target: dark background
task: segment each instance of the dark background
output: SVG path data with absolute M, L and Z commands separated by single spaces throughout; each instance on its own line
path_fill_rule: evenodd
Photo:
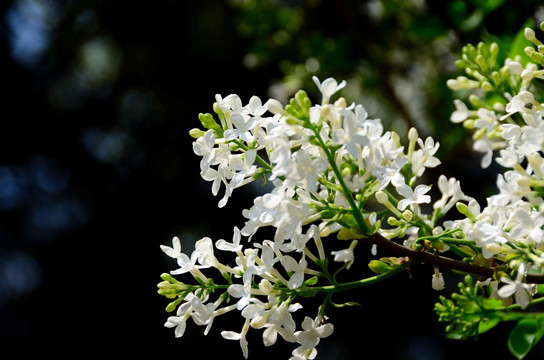
M 189 243 L 205 236 L 231 240 L 233 225 L 243 225 L 241 210 L 251 205 L 252 191 L 237 191 L 225 209 L 218 209 L 209 184 L 199 179 L 199 159 L 192 153 L 189 129 L 199 126 L 197 114 L 211 111 L 215 94 L 237 93 L 246 103 L 253 94 L 267 100 L 271 85 L 296 79 L 311 92 L 311 73 L 296 65 L 316 56 L 321 65 L 317 76 L 358 79 L 358 84 L 385 105 L 381 114 L 378 109 L 370 116 L 398 118 L 400 123 L 422 125 L 421 134 L 431 134 L 443 142 L 441 153 L 444 165 L 436 171 L 467 180 L 466 192 L 481 199 L 489 189 L 480 185 L 495 177 L 492 169 L 477 176 L 479 156 L 471 156 L 461 139 L 467 134 L 447 122 L 452 109 L 451 96 L 444 84 L 454 74 L 453 57 L 426 65 L 436 70 L 428 86 L 423 118 L 402 101 L 406 98 L 391 79 L 411 76 L 412 59 L 427 55 L 428 40 L 451 33 L 454 40 L 448 43 L 449 55 L 459 55 L 462 44 L 490 35 L 509 40 L 538 9 L 534 1 L 500 2 L 488 9 L 480 1 L 428 3 L 422 10 L 400 1 L 385 1 L 379 21 L 369 16 L 370 2 L 328 1 L 267 1 L 257 2 L 215 1 L 93 1 L 19 0 L 2 2 L 0 19 L 0 61 L 2 72 L 0 87 L 0 341 L 2 354 L 18 353 L 19 359 L 48 354 L 60 358 L 133 359 L 194 356 L 203 359 L 242 358 L 238 343 L 221 339 L 220 330 L 240 331 L 242 323 L 237 317 L 218 318 L 207 338 L 202 335 L 203 329 L 189 324 L 185 337 L 175 340 L 173 330 L 164 328 L 166 300 L 155 293 L 160 274 L 176 267 L 158 248 L 176 235 Z M 509 358 L 506 343 L 508 324 L 476 341 L 459 342 L 447 340 L 432 308 L 439 295 L 430 288 L 431 270 L 423 266 L 413 269 L 412 278 L 395 279 L 338 299 L 358 301 L 361 307 L 333 310 L 329 313 L 336 332 L 318 347 L 320 359 L 408 359 Z M 261 330 L 249 332 L 250 358 L 289 358 L 293 346 L 282 341 L 267 350 L 262 347 Z M 358 269 L 364 272 L 369 249 L 358 249 Z M 283 28 L 291 35 L 275 44 L 270 38 Z M 310 300 L 301 312 L 314 317 L 316 306 Z M 544 353 L 537 348 L 529 358 L 543 358 Z M 449 290 L 455 290 L 456 277 L 448 278 Z M 402 49 L 401 65 L 391 53 Z M 249 52 L 258 59 L 257 64 L 246 61 Z

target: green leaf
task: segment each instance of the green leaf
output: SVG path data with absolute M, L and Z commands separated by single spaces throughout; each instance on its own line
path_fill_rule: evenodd
M 333 303 L 335 302 L 330 301 L 330 302 L 334 307 L 339 308 L 355 306 L 362 306 L 359 303 L 351 301 L 341 304 Z
M 511 353 L 518 359 L 522 359 L 526 356 L 533 346 L 538 331 L 537 322 L 535 319 L 521 319 L 511 332 L 508 339 L 508 347 Z
M 532 46 L 534 45 L 525 38 L 525 28 L 529 27 L 530 28 L 534 28 L 535 24 L 531 17 L 529 18 L 515 36 L 511 43 L 508 55 L 509 58 L 514 59 L 519 54 L 522 58 L 522 65 L 525 65 L 529 59 L 525 53 L 524 49 L 528 46 Z
M 481 319 L 483 320 L 479 322 L 478 327 L 478 334 L 482 334 L 493 328 L 501 322 L 501 318 L 497 316 L 493 316 L 493 317 Z
M 318 281 L 318 277 L 316 276 L 313 277 L 305 281 L 304 280 L 304 284 L 310 286 L 315 285 Z

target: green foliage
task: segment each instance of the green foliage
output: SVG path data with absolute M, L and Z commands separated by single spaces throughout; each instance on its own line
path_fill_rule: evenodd
M 537 344 L 544 334 L 544 314 L 533 318 L 524 319 L 520 320 L 511 332 L 508 339 L 508 347 L 510 351 L 517 359 L 521 359 L 525 357 L 533 347 Z
M 465 283 L 459 283 L 459 293 L 452 294 L 450 299 L 440 295 L 440 302 L 435 305 L 435 311 L 439 317 L 439 321 L 449 323 L 446 328 L 447 336 L 453 339 L 463 340 L 483 333 L 495 327 L 501 320 L 500 314 L 497 312 L 504 309 L 504 304 L 500 301 L 493 298 L 489 298 L 488 294 L 484 294 L 482 288 L 473 282 L 471 276 L 465 276 Z
M 441 295 L 439 303 L 435 304 L 435 311 L 439 317 L 439 321 L 449 323 L 446 327 L 447 336 L 452 339 L 463 340 L 480 335 L 490 330 L 502 322 L 515 320 L 516 324 L 510 333 L 507 344 L 510 351 L 517 359 L 523 359 L 544 335 L 544 314 L 518 311 L 520 307 L 516 305 L 505 306 L 504 301 L 497 300 L 484 292 L 482 287 L 473 283 L 472 278 L 467 275 L 464 283 L 459 283 L 459 293 L 451 294 L 451 300 Z

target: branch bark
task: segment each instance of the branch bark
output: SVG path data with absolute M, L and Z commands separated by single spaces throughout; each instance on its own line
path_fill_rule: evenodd
M 369 238 L 360 240 L 375 244 L 380 247 L 389 250 L 402 256 L 407 256 L 413 263 L 425 263 L 430 265 L 434 265 L 477 275 L 487 278 L 492 278 L 495 270 L 493 267 L 488 267 L 467 263 L 439 255 L 429 253 L 425 251 L 417 251 L 403 246 L 384 237 L 381 234 L 377 233 Z M 544 284 L 544 275 L 538 274 L 527 274 L 526 278 L 527 282 L 533 284 Z

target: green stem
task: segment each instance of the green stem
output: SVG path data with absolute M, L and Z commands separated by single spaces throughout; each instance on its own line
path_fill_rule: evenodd
M 384 273 L 371 277 L 352 282 L 340 283 L 335 284 L 326 286 L 315 287 L 311 287 L 311 290 L 316 292 L 321 293 L 325 292 L 330 294 L 343 291 L 346 291 L 362 287 L 371 285 L 379 282 L 391 277 L 399 273 L 405 269 L 409 264 L 398 266 Z
M 273 167 L 260 156 L 257 153 L 256 158 L 257 162 L 264 168 L 268 171 L 272 171 Z M 247 152 L 247 151 L 251 149 L 244 144 L 244 143 L 237 139 L 235 139 L 231 141 L 241 148 L 241 149 Z
M 329 163 L 350 206 L 352 210 L 352 214 L 354 217 L 359 227 L 363 234 L 369 235 L 368 233 L 369 229 L 361 213 L 358 209 L 357 205 L 355 201 L 351 195 L 351 192 L 347 186 L 344 181 L 341 173 L 336 164 L 333 153 L 331 151 L 327 146 L 320 135 L 318 129 L 312 124 L 308 121 L 307 123 L 309 127 L 314 133 L 320 145 L 326 156 Z

